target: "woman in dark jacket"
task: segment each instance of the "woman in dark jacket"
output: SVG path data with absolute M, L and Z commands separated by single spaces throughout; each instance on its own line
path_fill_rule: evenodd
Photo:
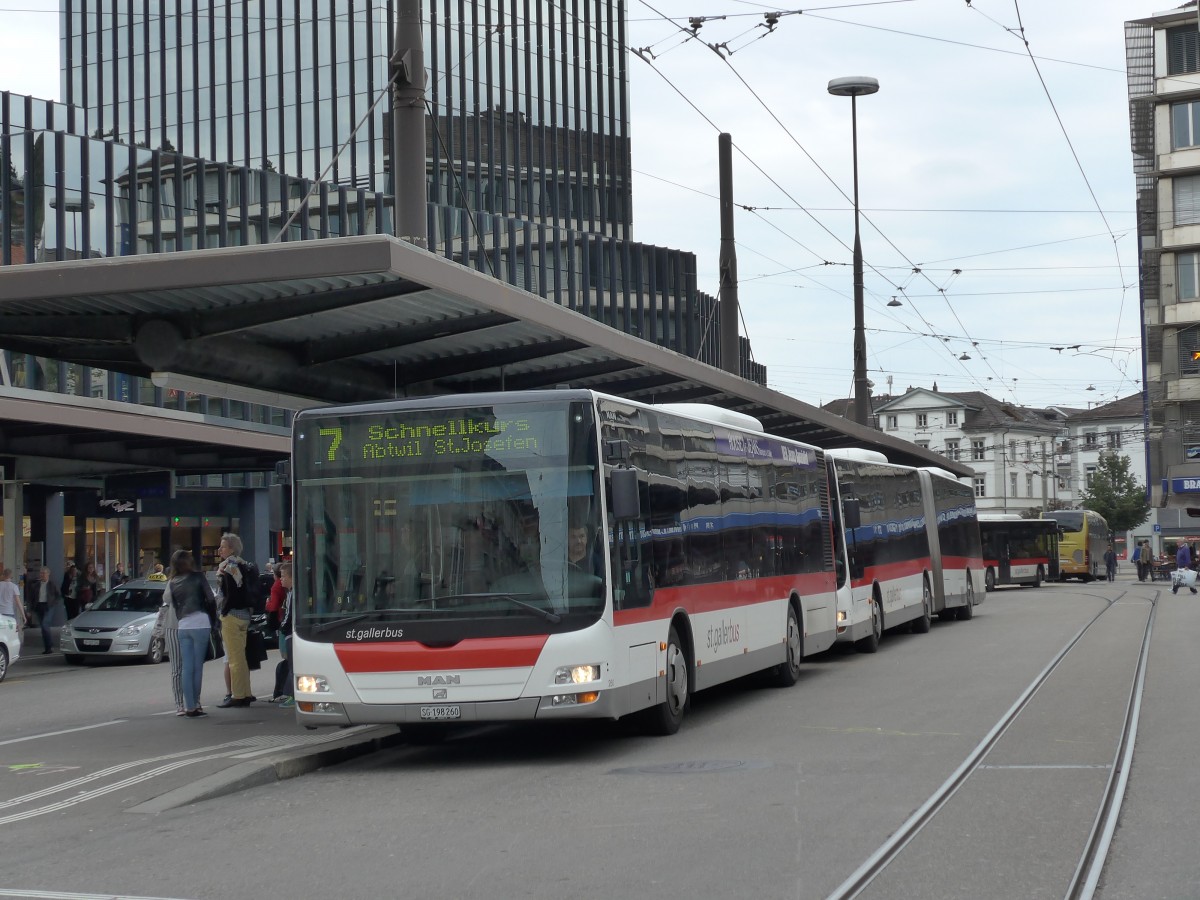
M 77 588 L 78 570 L 74 563 L 68 563 L 60 590 L 66 609 L 67 619 L 73 619 L 80 613 L 80 605 L 77 599 Z
M 177 619 L 178 639 L 180 649 L 185 716 L 193 718 L 205 716 L 200 701 L 203 667 L 210 636 L 214 626 L 215 600 L 204 576 L 196 571 L 191 552 L 178 549 L 171 557 L 171 576 L 164 591 L 164 605 L 169 603 Z
M 84 570 L 79 577 L 76 593 L 77 600 L 81 608 L 97 599 L 100 592 L 100 581 L 96 566 L 93 561 L 88 561 Z

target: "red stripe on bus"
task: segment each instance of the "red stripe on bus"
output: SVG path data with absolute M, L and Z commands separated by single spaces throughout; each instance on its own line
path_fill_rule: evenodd
M 614 611 L 614 625 L 623 625 L 667 619 L 679 608 L 691 615 L 731 609 L 758 604 L 786 597 L 793 591 L 802 596 L 834 592 L 836 583 L 834 572 L 821 572 L 802 576 L 778 576 L 655 589 L 650 606 Z
M 943 572 L 952 571 L 960 571 L 968 569 L 976 570 L 981 568 L 987 564 L 982 557 L 965 557 L 943 556 Z
M 531 667 L 535 664 L 547 639 L 547 634 L 511 637 L 466 639 L 451 647 L 432 647 L 416 642 L 395 642 L 334 645 L 336 654 L 346 673 L 399 672 Z
M 1039 564 L 1048 565 L 1049 561 L 1047 557 L 1031 557 L 1029 558 L 1011 558 L 1009 562 L 1010 566 L 1034 565 Z M 999 567 L 999 560 L 993 559 L 986 559 L 983 564 L 993 567 Z
M 921 574 L 933 567 L 929 556 L 915 559 L 868 567 L 861 578 L 852 580 L 852 587 L 858 587 L 868 585 L 876 581 L 887 581 Z

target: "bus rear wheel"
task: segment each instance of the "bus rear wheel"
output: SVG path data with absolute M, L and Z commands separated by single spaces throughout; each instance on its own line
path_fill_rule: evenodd
M 787 609 L 787 621 L 785 645 L 785 661 L 774 667 L 770 672 L 770 679 L 773 684 L 780 687 L 789 687 L 793 685 L 799 680 L 802 651 L 802 635 L 797 614 L 794 606 L 789 602 Z
M 956 609 L 956 616 L 958 620 L 969 620 L 973 618 L 974 614 L 974 593 L 973 580 L 969 571 L 967 575 L 965 595 L 965 604 Z
M 1035 588 L 1040 588 L 1042 583 L 1045 578 L 1044 568 L 1040 565 L 1037 568 L 1035 580 L 1032 585 Z
M 990 592 L 994 591 L 996 584 L 995 574 L 993 570 L 989 568 L 985 574 L 985 592 Z
M 675 734 L 679 729 L 683 719 L 689 699 L 690 668 L 685 650 L 679 638 L 677 629 L 673 626 L 669 629 L 666 651 L 665 683 L 666 695 L 662 703 L 645 711 L 644 721 L 648 731 L 653 734 L 665 736 Z
M 922 611 L 921 616 L 914 620 L 911 625 L 911 629 L 912 633 L 924 634 L 930 632 L 932 617 L 932 594 L 928 578 L 923 579 L 922 602 Z

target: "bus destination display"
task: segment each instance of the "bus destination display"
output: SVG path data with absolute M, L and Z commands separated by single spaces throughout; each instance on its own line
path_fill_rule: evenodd
M 510 453 L 538 453 L 542 437 L 533 419 L 525 416 L 500 417 L 471 415 L 458 412 L 418 421 L 382 421 L 361 417 L 347 417 L 311 424 L 301 436 L 307 439 L 311 461 L 319 465 L 373 461 L 428 460 L 478 456 L 489 452 Z

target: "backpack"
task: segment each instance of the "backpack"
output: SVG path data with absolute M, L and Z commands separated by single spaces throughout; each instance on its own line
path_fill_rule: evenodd
M 255 615 L 263 612 L 269 592 L 269 587 L 264 590 L 264 580 L 256 564 L 247 561 L 240 564 L 240 568 L 242 573 L 245 602 L 245 608 L 249 608 Z
M 240 588 L 235 585 L 232 578 L 227 575 L 223 577 L 222 584 L 226 594 L 223 605 L 222 614 L 234 609 L 247 610 L 255 610 L 256 603 L 261 603 L 259 596 L 259 576 L 257 566 L 250 562 L 243 561 L 238 565 L 242 576 Z

